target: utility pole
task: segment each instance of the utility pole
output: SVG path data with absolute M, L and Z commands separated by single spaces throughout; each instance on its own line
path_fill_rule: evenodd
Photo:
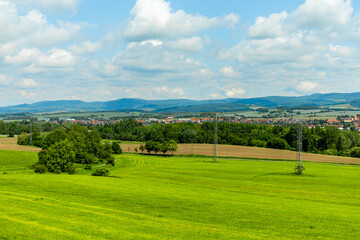
M 296 163 L 295 172 L 297 175 L 302 175 L 305 169 L 303 165 L 302 152 L 303 134 L 303 127 L 301 122 L 299 119 L 297 127 L 297 159 Z
M 32 146 L 33 144 L 32 128 L 32 124 L 30 122 L 30 132 L 29 145 Z
M 218 119 L 217 118 L 217 113 L 215 113 L 214 122 L 214 141 L 213 158 L 213 162 L 217 162 L 217 152 L 218 136 L 218 131 L 217 127 L 218 129 L 217 123 Z

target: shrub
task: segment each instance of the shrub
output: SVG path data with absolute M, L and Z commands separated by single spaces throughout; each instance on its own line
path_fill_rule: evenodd
M 68 174 L 73 175 L 75 174 L 76 169 L 74 165 L 69 165 L 68 164 L 67 169 Z
M 92 170 L 92 165 L 90 164 L 86 164 L 84 168 L 86 170 Z
M 115 155 L 116 154 L 122 154 L 122 150 L 118 142 L 113 142 L 112 147 L 111 145 L 112 151 Z
M 42 174 L 48 171 L 48 170 L 45 165 L 41 164 L 36 164 L 34 167 L 35 174 L 36 173 Z
M 108 170 L 104 168 L 99 168 L 101 169 L 96 169 L 92 174 L 92 176 L 105 176 L 105 177 L 109 176 L 110 173 L 109 170 Z

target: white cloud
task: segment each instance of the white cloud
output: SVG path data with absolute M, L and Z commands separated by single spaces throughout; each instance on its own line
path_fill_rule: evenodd
M 296 87 L 296 90 L 303 93 L 310 92 L 311 92 L 319 88 L 320 86 L 320 85 L 314 82 L 306 81 L 302 82 Z
M 272 14 L 269 18 L 259 17 L 257 18 L 255 24 L 251 26 L 248 30 L 248 36 L 252 37 L 253 38 L 270 38 L 283 36 L 285 34 L 284 23 L 288 16 L 288 15 L 284 10 L 284 12 L 277 14 L 278 13 Z
M 0 55 L 4 50 L 7 54 L 10 50 L 14 50 L 17 48 L 34 47 L 41 48 L 52 47 L 58 44 L 63 44 L 72 39 L 80 30 L 84 24 L 75 24 L 63 21 L 58 21 L 56 25 L 48 23 L 46 16 L 37 10 L 32 10 L 23 15 L 18 14 L 16 5 L 7 1 L 0 1 L 0 29 L 2 30 L 0 33 Z
M 187 57 L 182 53 L 170 51 L 164 46 L 158 42 L 150 41 L 146 41 L 139 43 L 133 43 L 129 44 L 125 51 L 119 52 L 117 56 L 113 59 L 113 63 L 119 67 L 127 70 L 134 71 L 142 72 L 142 71 L 158 73 L 163 72 L 171 72 L 194 71 L 205 66 L 199 62 Z
M 76 57 L 72 55 L 72 53 L 66 50 L 53 48 L 45 53 L 35 48 L 30 49 L 22 49 L 17 55 L 13 56 L 5 56 L 4 63 L 9 64 L 30 64 L 34 66 L 34 62 L 35 63 L 40 66 L 51 67 L 69 67 L 74 65 L 76 61 Z
M 173 12 L 170 6 L 170 2 L 163 0 L 138 0 L 130 13 L 133 15 L 133 19 L 129 24 L 125 32 L 125 37 L 128 39 L 137 41 L 147 39 L 171 38 L 186 35 L 191 35 L 202 30 L 217 26 L 233 26 L 238 22 L 239 18 L 234 14 L 228 15 L 221 19 L 219 18 L 209 18 L 199 15 L 201 14 L 194 15 L 188 14 L 182 10 L 180 10 Z
M 2 86 L 10 84 L 12 82 L 12 78 L 10 78 L 3 74 L 0 74 L 0 86 Z
M 21 80 L 21 86 L 25 88 L 33 88 L 38 86 L 39 84 L 34 81 L 36 80 L 28 78 L 25 78 Z
M 236 98 L 241 97 L 246 94 L 246 91 L 244 89 L 235 87 L 236 88 L 226 89 L 225 90 L 225 95 L 230 98 Z
M 218 71 L 221 73 L 226 77 L 233 78 L 239 76 L 239 73 L 234 71 L 234 69 L 230 66 L 226 66 L 222 68 Z
M 189 52 L 198 52 L 202 50 L 204 46 L 203 47 L 203 42 L 201 38 L 199 37 L 191 37 L 193 38 L 188 38 L 182 39 L 175 41 L 171 41 L 167 43 L 167 46 L 172 49 L 177 50 Z
M 185 95 L 185 91 L 181 88 L 178 87 L 174 88 L 170 88 L 167 86 L 163 86 L 159 87 L 154 87 L 153 90 L 154 90 L 156 94 L 168 96 L 170 98 L 179 97 L 183 97 Z
M 99 50 L 102 46 L 101 42 L 97 42 L 93 43 L 90 41 L 85 41 L 81 43 L 79 47 L 79 45 L 73 45 L 68 49 L 76 54 L 82 55 L 85 54 L 93 53 Z
M 334 30 L 340 30 L 348 25 L 351 19 L 353 11 L 354 10 L 351 4 L 351 0 L 307 0 L 304 4 L 300 5 L 298 9 L 292 14 L 293 24 L 297 25 L 301 27 Z
M 30 92 L 24 90 L 20 90 L 19 92 L 21 97 L 26 98 L 34 98 L 36 95 L 36 93 Z
M 63 12 L 68 10 L 69 9 L 74 9 L 78 6 L 76 5 L 82 0 L 11 0 L 16 3 L 21 4 L 32 6 L 39 7 L 43 9 L 52 11 L 53 12 Z

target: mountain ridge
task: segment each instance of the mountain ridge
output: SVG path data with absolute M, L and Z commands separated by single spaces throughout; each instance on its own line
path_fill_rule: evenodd
M 317 93 L 311 95 L 297 96 L 272 96 L 253 98 L 232 98 L 208 100 L 175 99 L 159 100 L 148 100 L 137 98 L 124 98 L 108 101 L 101 101 L 87 102 L 80 100 L 66 100 L 44 101 L 37 102 L 30 104 L 22 104 L 4 107 L 0 107 L 0 113 L 4 114 L 9 113 L 17 113 L 26 112 L 33 113 L 65 111 L 71 112 L 80 111 L 88 112 L 95 111 L 130 111 L 167 112 L 198 112 L 221 111 L 238 111 L 247 110 L 251 107 L 265 107 L 269 108 L 284 107 L 313 106 L 325 106 L 343 104 L 350 104 L 351 106 L 360 107 L 360 92 L 353 93 L 329 93 L 325 94 Z

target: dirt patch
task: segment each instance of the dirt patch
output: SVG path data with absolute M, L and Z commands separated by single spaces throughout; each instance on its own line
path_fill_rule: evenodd
M 41 148 L 33 147 L 22 146 L 17 144 L 17 138 L 0 138 L 0 150 L 7 150 L 22 151 L 37 152 L 41 151 Z
M 296 152 L 294 151 L 280 150 L 265 148 L 250 147 L 244 146 L 222 145 L 218 145 L 217 150 L 218 156 L 231 157 L 243 157 L 267 159 L 295 160 L 296 160 Z M 303 159 L 306 161 L 338 163 L 351 164 L 360 164 L 360 159 L 358 158 L 343 157 L 308 153 L 303 153 Z M 185 154 L 208 155 L 212 155 L 214 147 L 210 144 L 179 144 L 179 150 L 174 154 Z M 125 143 L 120 145 L 124 152 L 134 152 L 135 147 L 139 148 L 140 144 L 133 144 Z

